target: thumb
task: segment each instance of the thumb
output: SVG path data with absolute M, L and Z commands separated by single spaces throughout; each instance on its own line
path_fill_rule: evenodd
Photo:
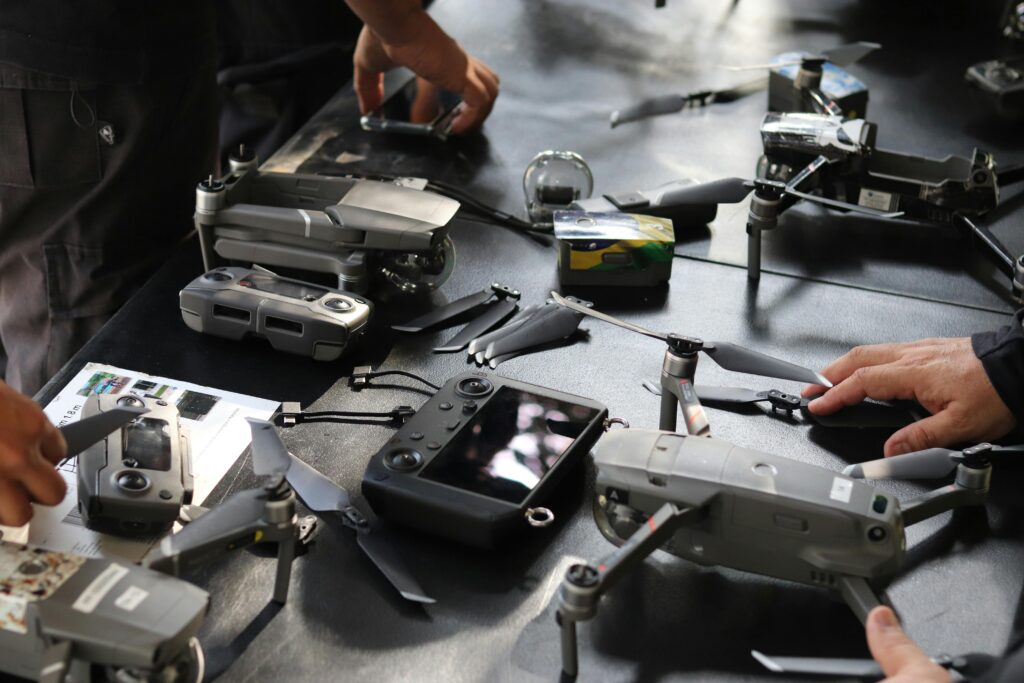
M 886 442 L 884 446 L 884 455 L 888 457 L 948 444 L 956 441 L 954 422 L 948 411 L 943 411 L 908 425 L 894 433 Z
M 911 668 L 931 665 L 930 659 L 904 632 L 900 626 L 893 611 L 887 607 L 876 607 L 869 613 L 866 625 L 868 646 L 873 657 L 878 663 L 887 677 L 895 676 Z

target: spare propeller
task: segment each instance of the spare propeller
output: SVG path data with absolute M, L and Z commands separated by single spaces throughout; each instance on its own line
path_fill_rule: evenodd
M 672 350 L 678 353 L 690 353 L 703 352 L 721 367 L 726 370 L 814 384 L 831 387 L 831 382 L 815 371 L 727 342 L 706 342 L 700 339 L 669 333 L 659 333 L 619 319 L 587 307 L 561 296 L 556 292 L 551 292 L 553 299 L 559 304 L 586 316 L 593 317 L 643 335 L 666 342 Z
M 998 458 L 1007 455 L 1024 453 L 1024 444 L 1008 446 L 1000 446 L 983 443 L 958 451 L 945 448 L 932 448 L 848 466 L 842 473 L 853 478 L 876 479 L 928 479 L 944 477 L 951 473 L 962 463 L 970 466 L 983 467 L 989 464 L 994 456 Z
M 719 90 L 705 90 L 684 94 L 665 95 L 644 100 L 621 110 L 617 110 L 612 113 L 610 119 L 611 128 L 615 128 L 619 125 L 657 116 L 679 112 L 688 107 L 703 107 L 711 104 L 732 102 L 765 88 L 767 82 L 761 78 L 754 81 Z
M 809 411 L 807 405 L 817 397 L 803 398 L 774 389 L 759 391 L 737 387 L 719 387 L 703 385 L 695 388 L 701 402 L 711 405 L 748 405 L 758 403 L 768 403 L 773 412 L 783 412 L 789 414 L 798 409 L 808 421 L 827 427 L 845 427 L 867 429 L 898 429 L 928 415 L 927 411 L 914 401 L 883 401 L 867 399 L 857 404 L 845 407 L 829 415 L 818 415 Z
M 148 411 L 145 407 L 127 406 L 117 406 L 112 409 L 64 426 L 59 429 L 67 445 L 65 460 L 75 456 Z
M 283 475 L 296 494 L 310 510 L 320 515 L 331 514 L 345 526 L 356 532 L 358 545 L 403 597 L 413 602 L 434 603 L 434 599 L 427 596 L 389 543 L 380 537 L 380 531 L 352 504 L 347 491 L 315 469 L 288 452 L 271 422 L 248 418 L 253 434 L 253 469 L 257 475 Z
M 788 66 L 802 66 L 812 68 L 820 68 L 821 64 L 828 62 L 840 67 L 850 65 L 860 60 L 881 47 L 878 43 L 860 41 L 824 50 L 816 54 L 809 54 L 794 60 L 762 64 L 733 66 L 721 65 L 721 68 L 736 71 L 771 69 Z

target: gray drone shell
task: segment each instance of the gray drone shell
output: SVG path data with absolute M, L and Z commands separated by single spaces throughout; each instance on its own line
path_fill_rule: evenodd
M 700 564 L 725 566 L 807 584 L 835 587 L 836 578 L 845 575 L 876 579 L 892 576 L 902 564 L 906 543 L 897 499 L 870 486 L 823 468 L 740 447 L 713 438 L 695 437 L 654 430 L 627 429 L 610 431 L 600 439 L 595 454 L 599 503 L 595 508 L 600 531 L 614 543 L 621 544 L 628 531 L 668 501 L 683 507 L 705 507 L 708 515 L 697 525 L 681 527 L 664 550 Z

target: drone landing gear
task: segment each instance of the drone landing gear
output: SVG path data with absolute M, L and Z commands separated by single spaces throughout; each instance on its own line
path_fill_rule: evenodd
M 578 675 L 578 655 L 576 625 L 578 621 L 590 620 L 595 616 L 600 598 L 632 567 L 642 561 L 653 551 L 666 543 L 679 527 L 692 521 L 704 514 L 703 508 L 680 508 L 672 503 L 666 503 L 643 524 L 627 541 L 608 557 L 596 564 L 573 564 L 567 571 L 559 593 L 559 607 L 555 618 L 561 629 L 562 678 L 572 680 Z

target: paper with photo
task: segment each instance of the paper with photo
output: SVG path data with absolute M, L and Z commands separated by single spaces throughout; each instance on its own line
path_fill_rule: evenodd
M 90 362 L 75 376 L 44 409 L 50 420 L 59 427 L 78 420 L 87 397 L 92 393 L 131 394 L 157 397 L 175 404 L 180 412 L 183 426 L 189 432 L 194 480 L 193 504 L 200 505 L 250 444 L 251 437 L 246 418 L 269 419 L 280 404 L 272 401 Z M 3 540 L 19 543 L 29 543 L 53 550 L 91 556 L 116 557 L 135 562 L 141 560 L 159 539 L 131 540 L 91 531 L 84 527 L 77 509 L 76 460 L 72 460 L 61 468 L 61 473 L 68 485 L 68 491 L 63 502 L 55 507 L 34 506 L 34 516 L 30 524 L 17 528 L 0 526 Z

